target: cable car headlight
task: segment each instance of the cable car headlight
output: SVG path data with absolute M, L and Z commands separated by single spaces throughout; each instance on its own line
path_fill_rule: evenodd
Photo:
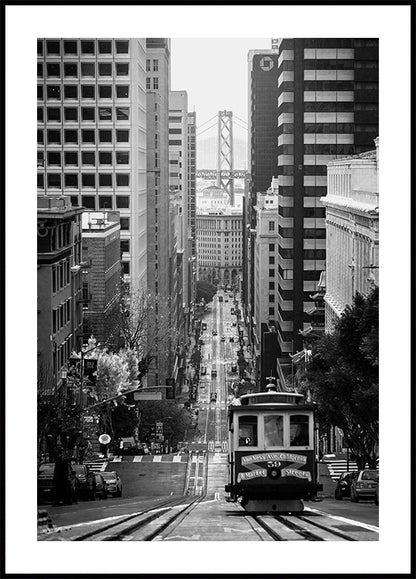
M 269 461 L 267 464 L 267 476 L 273 480 L 277 480 L 281 475 L 281 468 L 280 470 L 281 463 L 278 461 Z

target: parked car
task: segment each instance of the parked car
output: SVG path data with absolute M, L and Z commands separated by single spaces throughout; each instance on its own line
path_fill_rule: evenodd
M 366 469 L 358 472 L 357 476 L 354 479 L 351 484 L 351 492 L 350 497 L 352 502 L 359 502 L 360 499 L 375 499 L 376 489 L 378 481 L 379 475 L 379 470 L 374 470 Z
M 232 365 L 231 367 L 231 371 L 232 373 L 236 373 L 237 371 L 237 365 Z
M 107 499 L 108 495 L 107 484 L 103 477 L 101 473 L 96 473 L 94 476 L 95 480 L 96 496 L 98 496 L 103 499 Z
M 206 375 L 207 371 L 206 367 L 204 366 L 202 366 L 201 369 L 201 375 Z
M 217 330 L 213 329 L 215 330 L 212 330 L 212 335 L 215 336 L 217 335 Z
M 341 500 L 345 497 L 350 497 L 350 493 L 351 483 L 355 476 L 357 472 L 348 472 L 341 474 L 337 482 L 337 485 L 335 489 L 335 500 Z
M 375 491 L 375 503 L 378 507 L 379 503 L 379 480 L 377 480 L 377 483 Z
M 88 500 L 95 500 L 96 496 L 94 474 L 86 465 L 82 464 L 74 464 L 74 462 L 71 466 L 75 473 L 76 481 L 76 493 L 79 498 L 84 498 Z
M 221 338 L 221 342 L 225 342 L 225 336 L 222 336 Z
M 234 342 L 234 338 L 235 337 L 231 336 L 230 335 L 229 342 Z
M 109 471 L 107 472 L 102 472 L 101 475 L 105 481 L 107 486 L 107 490 L 108 494 L 119 497 L 123 496 L 122 495 L 122 482 L 119 476 L 116 471 Z
M 55 463 L 43 463 L 38 466 L 37 489 L 38 500 L 41 502 L 55 501 L 54 490 L 54 479 Z M 75 473 L 71 467 L 68 472 L 68 479 L 67 483 L 69 491 L 70 503 L 74 500 L 76 501 L 76 482 Z
M 123 456 L 140 455 L 144 455 L 145 453 L 141 445 L 137 444 L 136 440 L 132 437 L 126 437 L 120 439 L 119 448 L 119 455 Z

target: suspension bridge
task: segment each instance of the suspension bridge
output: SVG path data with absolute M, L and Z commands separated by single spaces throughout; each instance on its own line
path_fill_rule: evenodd
M 247 132 L 248 129 L 246 121 L 233 114 L 232 111 L 223 110 L 219 112 L 210 119 L 201 124 L 197 129 L 196 139 L 217 126 L 217 169 L 207 168 L 199 169 L 195 172 L 197 177 L 207 179 L 215 179 L 217 187 L 223 189 L 229 194 L 231 205 L 234 205 L 234 179 L 239 178 L 245 178 L 249 175 L 245 169 L 234 169 L 234 150 L 233 127 L 234 123 Z M 216 120 L 217 121 L 205 128 L 202 127 Z

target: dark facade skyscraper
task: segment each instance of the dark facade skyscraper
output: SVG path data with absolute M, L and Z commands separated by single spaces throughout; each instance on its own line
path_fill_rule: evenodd
M 273 176 L 277 174 L 277 102 L 278 80 L 278 56 L 276 50 L 253 50 L 248 52 L 249 101 L 248 120 L 249 139 L 248 150 L 248 168 L 251 178 L 246 183 L 246 190 L 243 208 L 243 300 L 248 318 L 251 322 L 254 310 L 254 268 L 253 263 L 254 249 L 254 238 L 250 230 L 255 228 L 256 218 L 254 209 L 258 192 L 264 192 L 269 188 Z
M 315 293 L 321 273 L 325 268 L 325 210 L 320 198 L 326 194 L 327 178 L 327 163 L 336 158 L 359 153 L 371 149 L 378 134 L 378 39 L 341 39 L 282 39 L 278 45 L 278 115 L 277 119 L 279 208 L 278 232 L 277 304 L 276 326 L 277 334 L 277 356 L 283 363 L 288 360 L 288 354 L 302 350 L 302 332 L 310 323 L 310 316 L 305 312 L 314 306 L 311 295 Z

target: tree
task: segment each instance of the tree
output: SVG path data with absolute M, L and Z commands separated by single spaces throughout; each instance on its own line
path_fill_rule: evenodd
M 371 468 L 375 468 L 378 455 L 378 432 L 379 418 L 378 381 L 378 288 L 376 288 L 366 297 L 357 293 L 352 306 L 347 307 L 338 322 L 333 333 L 325 335 L 313 345 L 311 361 L 306 366 L 303 390 L 309 389 L 313 399 L 317 405 L 317 417 L 320 424 L 338 426 L 343 432 L 345 440 L 356 457 L 358 467 L 362 469 L 367 462 Z
M 196 301 L 200 302 L 203 298 L 206 304 L 207 303 L 211 302 L 217 290 L 216 286 L 205 281 L 197 281 L 196 294 Z
M 139 435 L 140 441 L 149 441 L 152 436 L 152 431 L 157 421 L 164 422 L 164 433 L 171 446 L 175 446 L 178 442 L 183 440 L 187 429 L 191 423 L 191 419 L 188 412 L 183 408 L 177 404 L 176 400 L 162 400 L 158 401 L 140 401 L 139 406 L 140 416 Z

